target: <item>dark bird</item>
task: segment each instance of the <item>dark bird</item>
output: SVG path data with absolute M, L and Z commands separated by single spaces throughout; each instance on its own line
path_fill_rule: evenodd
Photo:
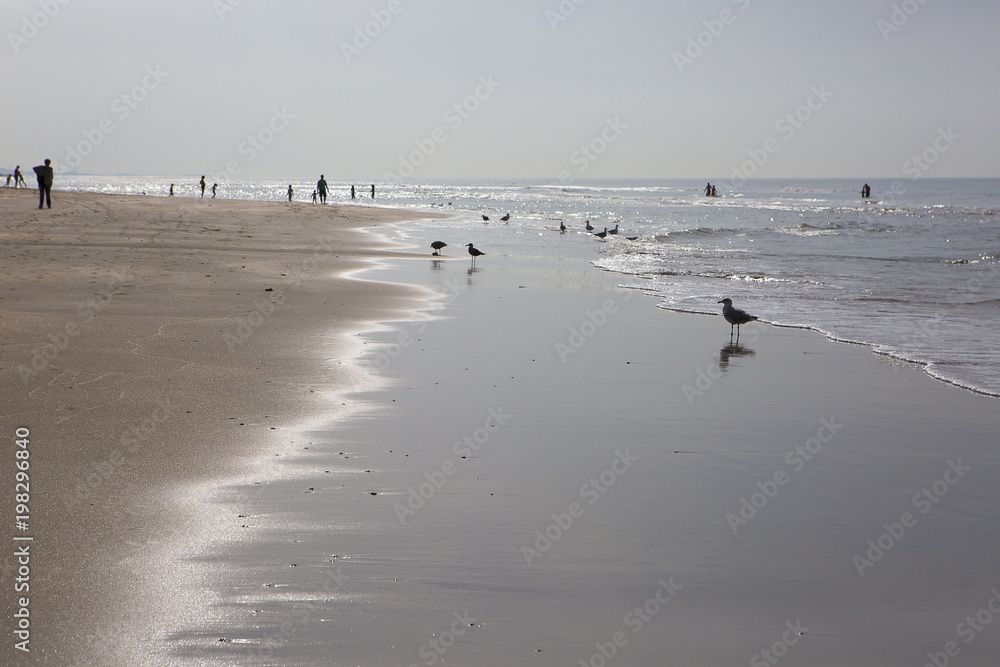
M 441 250 L 448 245 L 444 242 L 440 241 L 433 241 L 430 245 L 435 252 L 431 254 L 439 255 Z
M 560 222 L 560 230 L 561 232 L 565 232 L 567 229 L 567 228 L 563 222 L 561 220 Z
M 625 237 L 630 241 L 634 241 L 638 239 L 640 237 L 636 236 L 631 236 L 629 237 Z
M 609 233 L 607 228 L 603 228 L 605 229 L 601 232 L 595 233 L 594 235 L 600 238 L 605 239 L 608 234 Z
M 472 262 L 474 266 L 477 257 L 485 255 L 486 254 L 479 250 L 474 247 L 473 243 L 467 244 L 469 254 L 472 256 Z
M 509 213 L 508 213 L 502 217 L 500 221 L 507 222 L 509 221 L 511 217 Z
M 723 315 L 727 322 L 731 323 L 731 338 L 732 336 L 733 327 L 736 327 L 737 337 L 737 341 L 739 336 L 739 326 L 759 318 L 757 316 L 753 316 L 742 310 L 733 307 L 731 298 L 725 298 L 717 303 L 723 303 Z
M 588 219 L 585 224 L 585 228 L 588 232 L 592 232 L 594 228 L 590 223 Z
M 619 228 L 618 224 L 617 223 L 613 230 L 608 230 L 608 234 L 610 234 L 614 235 L 618 234 Z
M 482 215 L 482 218 L 484 222 L 488 222 L 490 219 L 488 216 L 484 215 Z

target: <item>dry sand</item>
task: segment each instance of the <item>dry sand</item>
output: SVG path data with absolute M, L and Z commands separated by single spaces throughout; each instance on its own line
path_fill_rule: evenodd
M 372 208 L 53 193 L 54 209 L 37 210 L 35 191 L 0 189 L 2 393 L 0 408 L 7 445 L 0 469 L 5 557 L 0 589 L 6 622 L 0 649 L 1 664 L 110 664 L 136 647 L 134 628 L 158 627 L 158 620 L 196 601 L 168 600 L 174 581 L 156 580 L 164 552 L 210 528 L 189 499 L 177 496 L 178 487 L 238 473 L 263 451 L 281 452 L 285 428 L 314 414 L 337 414 L 328 391 L 358 380 L 337 363 L 351 333 L 373 320 L 399 319 L 428 295 L 416 288 L 344 279 L 344 274 L 372 265 L 372 258 L 395 256 L 391 243 L 358 229 L 397 222 L 420 215 Z M 30 535 L 30 657 L 13 648 L 16 566 L 11 553 L 13 535 Z M 15 430 L 30 428 L 30 515 L 28 531 L 14 531 Z

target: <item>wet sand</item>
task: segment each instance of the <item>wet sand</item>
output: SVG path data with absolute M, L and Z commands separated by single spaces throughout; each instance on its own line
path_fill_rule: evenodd
M 398 252 L 386 267 L 362 274 L 369 282 L 333 281 L 334 270 L 315 272 L 231 353 L 232 309 L 249 315 L 262 291 L 292 270 L 278 222 L 284 205 L 254 205 L 238 215 L 256 220 L 254 231 L 226 216 L 185 224 L 180 252 L 155 250 L 162 237 L 144 239 L 134 268 L 145 276 L 118 290 L 30 393 L 6 383 L 8 427 L 31 426 L 40 483 L 38 609 L 77 624 L 39 625 L 38 640 L 51 664 L 484 665 L 923 665 L 946 654 L 954 665 L 993 665 L 1000 649 L 997 555 L 1000 550 L 1000 461 L 996 444 L 998 401 L 935 381 L 914 366 L 891 363 L 860 346 L 832 343 L 816 333 L 761 325 L 744 327 L 737 347 L 723 318 L 674 314 L 581 259 L 594 239 L 569 235 L 552 242 L 553 255 L 489 248 L 474 272 L 458 250 L 441 259 Z M 7 246 L 10 258 L 37 261 L 22 288 L 35 284 L 44 301 L 4 289 L 4 372 L 74 313 L 72 305 L 107 282 L 83 255 L 124 256 L 111 237 L 86 245 L 67 231 L 64 244 Z M 145 422 L 152 430 L 113 478 L 96 486 L 71 514 L 56 489 L 108 456 L 105 433 L 116 439 Z M 259 239 L 256 273 L 242 274 L 248 252 L 200 257 L 203 229 L 232 224 Z M 351 268 L 364 266 L 365 256 L 394 254 L 374 235 L 372 249 L 341 254 Z M 75 273 L 46 267 L 73 252 Z M 155 424 L 157 399 L 178 407 Z M 367 319 L 396 323 L 359 336 Z M 234 274 L 223 291 L 210 281 Z

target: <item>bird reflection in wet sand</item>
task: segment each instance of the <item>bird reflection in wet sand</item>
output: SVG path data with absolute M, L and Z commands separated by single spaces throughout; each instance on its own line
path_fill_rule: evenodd
M 432 270 L 438 271 L 442 270 L 443 260 L 437 259 L 433 259 L 435 260 L 431 260 L 431 266 Z
M 752 357 L 756 354 L 755 350 L 746 346 L 731 342 L 721 348 L 719 358 L 719 370 L 724 373 L 729 369 L 730 359 L 740 357 Z

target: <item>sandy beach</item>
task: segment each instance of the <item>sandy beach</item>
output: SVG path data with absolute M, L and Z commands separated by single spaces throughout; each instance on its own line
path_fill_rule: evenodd
M 30 429 L 30 519 L 25 534 L 35 537 L 30 544 L 30 655 L 15 650 L 8 631 L 1 650 L 3 664 L 155 664 L 144 636 L 163 636 L 164 620 L 193 613 L 197 600 L 172 598 L 178 571 L 164 560 L 171 550 L 213 530 L 213 514 L 184 492 L 186 485 L 246 472 L 261 452 L 286 448 L 285 429 L 316 414 L 335 415 L 342 406 L 329 396 L 357 380 L 338 366 L 337 357 L 349 353 L 343 342 L 364 322 L 399 317 L 428 295 L 419 289 L 339 278 L 395 253 L 382 238 L 356 230 L 420 216 L 385 210 L 174 198 L 122 197 L 57 192 L 53 210 L 37 210 L 35 190 L 0 189 L 3 251 L 2 337 L 4 386 L 1 409 L 11 440 L 18 428 Z M 15 454 L 11 448 L 2 470 L 6 544 L 3 603 L 9 631 L 15 614 L 13 542 Z
M 1000 650 L 1000 608 L 997 401 L 932 379 L 915 366 L 890 362 L 861 346 L 833 343 L 817 333 L 758 324 L 745 326 L 735 346 L 723 318 L 674 313 L 581 259 L 595 241 L 585 235 L 564 235 L 553 253 L 488 250 L 473 270 L 455 238 L 443 258 L 430 257 L 418 232 L 410 249 L 358 228 L 390 225 L 419 214 L 379 209 L 58 194 L 53 212 L 32 210 L 34 193 L 0 192 L 4 239 L 3 352 L 5 429 L 30 428 L 31 524 L 25 533 L 5 527 L 5 540 L 31 533 L 32 654 L 21 656 L 7 639 L 0 652 L 5 664 L 540 665 L 993 665 Z M 15 566 L 8 556 L 3 580 L 5 615 L 13 619 Z M 13 456 L 0 476 L 13 489 Z M 2 511 L 15 514 L 9 492 Z

